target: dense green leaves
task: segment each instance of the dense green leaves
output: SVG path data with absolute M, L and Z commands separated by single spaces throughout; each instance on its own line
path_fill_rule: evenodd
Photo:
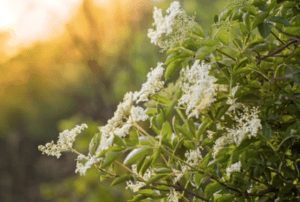
M 116 184 L 126 179 L 129 187 L 136 193 L 132 201 L 139 201 L 147 198 L 152 200 L 157 198 L 180 199 L 187 201 L 296 201 L 300 200 L 300 154 L 300 101 L 300 66 L 299 5 L 294 1 L 256 0 L 250 1 L 233 1 L 220 15 L 215 17 L 215 22 L 206 33 L 197 25 L 181 43 L 167 51 L 166 56 L 164 78 L 164 88 L 150 97 L 150 101 L 137 104 L 146 108 L 148 120 L 141 123 L 133 123 L 127 137 L 115 137 L 112 148 L 105 151 L 102 167 L 116 164 L 131 175 L 131 182 L 127 176 L 118 177 L 112 184 Z M 208 74 L 201 72 L 195 86 L 190 83 L 199 72 L 191 71 L 187 78 L 182 78 L 181 70 L 195 64 L 195 60 L 201 60 L 210 66 Z M 123 164 L 116 160 L 126 154 Z M 191 110 L 199 112 L 196 117 L 189 114 Z M 207 79 L 214 79 L 212 86 L 207 85 Z M 209 98 L 210 91 L 215 93 Z M 199 71 L 205 71 L 203 65 Z M 91 151 L 95 150 L 92 142 Z M 191 94 L 183 96 L 186 91 Z M 190 102 L 195 105 L 189 106 Z
M 146 147 L 141 147 L 136 149 L 135 149 L 130 152 L 126 157 L 124 161 L 125 166 L 126 165 L 129 165 L 135 163 L 136 163 L 141 160 L 148 154 L 150 154 L 150 149 Z
M 261 113 L 262 129 L 257 137 L 246 139 L 240 145 L 231 144 L 221 149 L 217 155 L 213 154 L 212 148 L 217 138 L 225 135 L 228 129 L 223 129 L 234 123 L 228 112 L 231 106 L 227 102 L 228 94 L 219 94 L 214 105 L 207 111 L 203 111 L 199 119 L 188 118 L 183 110 L 179 109 L 163 94 L 159 94 L 155 99 L 161 108 L 155 112 L 152 121 L 152 129 L 159 138 L 159 148 L 154 149 L 152 156 L 144 158 L 146 154 L 140 151 L 147 151 L 141 148 L 133 150 L 124 161 L 128 164 L 144 159 L 141 168 L 141 173 L 145 173 L 148 168 L 162 166 L 169 172 L 165 174 L 158 172 L 147 182 L 153 185 L 158 182 L 167 183 L 171 180 L 170 175 L 174 175 L 169 169 L 174 169 L 185 160 L 186 151 L 201 148 L 203 158 L 192 173 L 186 172 L 181 179 L 181 183 L 186 183 L 187 190 L 210 200 L 224 202 L 228 201 L 285 200 L 299 200 L 300 191 L 299 182 L 299 152 L 296 148 L 299 143 L 299 117 L 300 112 L 299 107 L 300 80 L 299 67 L 299 10 L 294 1 L 269 1 L 266 5 L 265 1 L 255 0 L 257 1 L 242 1 L 230 6 L 214 19 L 215 23 L 208 35 L 201 33 L 195 41 L 192 49 L 190 45 L 173 48 L 167 52 L 165 78 L 168 84 L 176 81 L 182 68 L 190 64 L 193 58 L 211 62 L 214 68 L 213 75 L 217 77 L 219 84 L 227 85 L 231 88 L 238 85 L 239 89 L 235 96 L 237 100 L 246 105 L 259 107 Z M 228 175 L 228 167 L 237 162 L 241 162 L 242 168 L 238 171 Z M 143 190 L 138 193 L 154 199 L 155 192 L 148 190 Z M 166 114 L 167 106 L 172 106 Z M 186 192 L 186 197 L 192 197 Z M 136 198 L 143 197 L 137 194 Z

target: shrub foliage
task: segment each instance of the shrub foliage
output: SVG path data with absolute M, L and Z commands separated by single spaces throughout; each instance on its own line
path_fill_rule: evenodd
M 57 143 L 52 142 L 38 148 L 44 153 L 59 157 L 61 152 L 70 151 L 78 154 L 76 172 L 83 174 L 92 166 L 97 168 L 101 176 L 112 178 L 112 185 L 123 183 L 135 193 L 131 201 L 162 199 L 172 201 L 300 201 L 300 68 L 299 64 L 300 60 L 300 6 L 298 1 L 290 0 L 240 0 L 233 2 L 214 18 L 214 24 L 208 29 L 202 29 L 195 19 L 187 15 L 176 1 L 172 3 L 166 13 L 155 7 L 153 16 L 154 20 L 153 26 L 148 32 L 151 42 L 160 47 L 165 53 L 165 61 L 150 71 L 140 91 L 127 93 L 114 114 L 105 126 L 99 127 L 99 131 L 91 141 L 88 154 L 79 153 L 73 146 L 76 137 L 87 125 L 78 126 L 71 130 L 62 132 Z

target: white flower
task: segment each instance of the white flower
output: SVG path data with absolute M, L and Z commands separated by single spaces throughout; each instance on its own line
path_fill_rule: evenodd
M 239 88 L 239 85 L 238 85 L 234 87 L 233 87 L 230 92 L 230 94 L 226 102 L 227 105 L 228 103 L 229 107 L 229 108 L 227 112 L 228 115 L 231 115 L 230 112 L 234 111 L 238 108 L 241 107 L 241 104 L 236 102 L 237 99 L 235 97 L 236 93 Z
M 147 74 L 147 80 L 142 86 L 141 90 L 137 92 L 130 92 L 126 93 L 124 97 L 122 102 L 118 105 L 113 117 L 107 121 L 106 125 L 100 128 L 101 136 L 101 140 L 99 145 L 96 151 L 98 153 L 109 148 L 113 143 L 114 136 L 122 137 L 122 138 L 127 136 L 134 122 L 144 121 L 148 119 L 148 116 L 143 108 L 134 105 L 140 103 L 138 102 L 143 102 L 148 101 L 149 97 L 157 92 L 163 88 L 164 84 L 162 80 L 164 69 L 162 63 L 158 63 L 157 67 L 155 68 Z
M 190 168 L 191 165 L 193 167 L 198 165 L 202 159 L 202 155 L 200 149 L 201 148 L 198 148 L 194 150 L 189 150 L 185 152 L 185 159 L 186 157 L 185 163 L 187 164 L 181 165 L 181 169 L 179 170 L 174 169 L 172 170 L 175 177 L 173 180 L 173 183 L 175 183 L 179 181 Z
M 140 91 L 134 93 L 134 98 L 136 102 L 137 103 L 141 102 L 145 102 L 149 100 L 149 96 L 153 95 L 154 94 L 158 91 L 162 89 L 164 85 L 164 81 L 162 79 L 164 71 L 163 64 L 164 63 L 158 63 L 156 67 L 150 71 L 147 75 L 147 80 L 144 84 L 143 83 Z
M 146 110 L 141 107 L 137 106 L 139 107 L 132 107 L 130 113 L 131 119 L 133 122 L 146 121 L 148 119 L 148 115 L 146 114 Z
M 47 154 L 49 156 L 57 156 L 55 157 L 60 158 L 62 150 L 61 151 L 61 147 L 56 144 L 52 141 L 50 142 L 45 144 L 45 146 L 43 145 L 39 145 L 38 148 L 43 154 Z
M 241 104 L 243 108 L 243 112 L 239 113 L 233 114 L 233 121 L 238 124 L 236 124 L 231 128 L 226 128 L 224 129 L 228 131 L 227 132 L 224 136 L 222 136 L 217 139 L 213 148 L 213 156 L 216 157 L 216 156 L 220 150 L 226 147 L 227 145 L 235 143 L 236 145 L 240 145 L 243 140 L 247 138 L 256 137 L 258 132 L 262 127 L 261 122 L 258 116 L 259 112 L 257 108 L 248 109 L 250 108 L 246 106 Z
M 162 10 L 155 7 L 153 13 L 154 24 L 153 22 L 154 29 L 148 29 L 148 36 L 151 40 L 151 44 L 152 43 L 158 46 L 164 50 L 168 49 L 172 47 L 176 44 L 183 41 L 187 35 L 190 31 L 195 22 L 189 17 L 187 15 L 181 7 L 179 1 L 174 1 L 167 10 L 165 16 L 163 16 Z
M 172 169 L 174 170 L 172 170 L 175 177 L 174 179 L 173 177 L 173 183 L 175 184 L 182 178 L 184 174 L 187 170 L 188 169 L 185 165 L 181 167 L 181 170 Z
M 186 68 L 181 71 L 182 86 L 182 90 L 183 94 L 179 100 L 178 105 L 186 107 L 186 114 L 190 117 L 194 117 L 198 118 L 200 112 L 208 107 L 215 101 L 216 87 L 215 83 L 217 78 L 209 75 L 209 70 L 210 72 L 211 66 L 200 61 L 196 60 L 194 64 L 193 64 L 191 68 Z
M 233 142 L 232 138 L 227 136 L 227 135 L 223 136 L 222 136 L 218 138 L 215 142 L 215 144 L 213 148 L 213 157 L 215 158 L 217 154 L 218 154 L 220 150 L 224 148 L 228 145 L 233 143 Z
M 226 168 L 226 172 L 227 176 L 229 176 L 234 172 L 240 172 L 241 170 L 241 162 L 239 162 L 241 161 L 237 162 L 233 164 Z
M 133 101 L 134 93 L 130 92 L 129 92 L 125 94 L 125 95 L 122 102 L 118 105 L 113 117 L 109 120 L 108 121 L 106 125 L 100 128 L 101 136 L 101 140 L 96 152 L 97 153 L 98 153 L 108 148 L 112 145 L 113 141 L 114 135 L 116 135 L 120 137 L 125 137 L 129 132 L 130 127 L 132 126 L 127 120 L 133 105 Z
M 237 145 L 241 144 L 241 143 L 246 137 L 250 138 L 252 137 L 256 137 L 257 134 L 260 128 L 261 129 L 262 128 L 260 118 L 259 120 L 258 114 L 259 112 L 257 108 L 253 108 L 250 110 L 247 106 L 243 106 L 244 108 L 242 113 L 235 116 L 234 119 L 237 123 L 236 127 L 235 127 L 231 129 L 227 129 L 228 133 L 228 134 L 234 141 Z
M 181 197 L 179 192 L 177 192 L 174 188 L 170 188 L 170 192 L 167 199 L 169 202 L 178 202 L 180 198 Z
M 134 106 L 134 104 L 138 104 L 139 102 L 143 102 L 148 101 L 149 97 L 154 94 L 158 91 L 163 88 L 164 84 L 162 80 L 164 69 L 162 63 L 158 63 L 157 67 L 150 71 L 147 76 L 147 80 L 142 86 L 141 90 L 137 92 L 128 92 L 124 97 L 122 102 L 118 106 L 115 112 L 113 117 L 108 121 L 106 125 L 100 128 L 101 136 L 101 140 L 96 152 L 97 153 L 101 152 L 101 151 L 105 150 L 111 146 L 113 142 L 114 136 L 125 137 L 128 135 L 129 131 L 132 126 L 133 122 L 144 121 L 148 119 L 148 116 L 143 108 L 138 106 Z
M 94 156 L 86 156 L 81 154 L 79 155 L 78 156 L 76 160 L 77 164 L 76 162 L 76 168 L 75 173 L 79 173 L 81 176 L 85 175 L 86 171 L 90 168 L 96 163 L 99 162 L 100 159 L 99 159 Z
M 55 156 L 58 158 L 60 157 L 62 152 L 71 151 L 76 138 L 78 134 L 79 134 L 85 129 L 88 127 L 86 124 L 81 124 L 83 125 L 78 125 L 73 128 L 74 129 L 69 130 L 65 130 L 59 134 L 58 140 L 56 144 L 52 141 L 51 142 L 46 144 L 45 146 L 41 145 L 37 148 L 44 154 L 46 154 L 50 156 Z
M 207 130 L 206 133 L 207 131 L 207 135 L 208 139 L 213 139 L 213 137 L 215 133 L 214 131 Z
M 134 163 L 131 167 L 131 169 L 134 175 L 135 175 L 140 178 L 141 178 L 145 181 L 148 181 L 151 177 L 153 173 L 153 170 L 150 168 L 149 167 L 143 175 L 142 175 L 137 172 L 137 165 L 135 164 Z
M 131 169 L 133 173 L 136 177 L 141 178 L 145 181 L 147 181 L 151 178 L 153 173 L 152 169 L 147 169 L 147 171 L 142 175 L 137 172 L 137 165 L 133 164 L 131 168 Z M 132 190 L 134 192 L 136 192 L 140 190 L 140 188 L 141 188 L 146 185 L 146 184 L 147 183 L 136 180 L 135 181 L 129 180 L 131 181 L 127 181 L 126 184 L 127 185 L 126 188 Z
M 122 137 L 122 138 L 127 136 L 129 133 L 129 131 L 132 126 L 132 124 L 127 122 L 120 127 L 115 128 L 114 131 L 114 135 L 119 136 L 117 137 Z
M 136 181 L 134 182 L 130 180 L 131 181 L 127 181 L 126 184 L 126 188 L 132 190 L 134 192 L 135 192 L 139 191 L 142 187 L 146 185 L 144 182 Z
M 202 155 L 200 149 L 198 148 L 194 150 L 190 150 L 185 153 L 185 157 L 187 158 L 186 163 L 190 165 L 191 166 L 197 166 L 200 162 L 201 158 L 202 160 Z

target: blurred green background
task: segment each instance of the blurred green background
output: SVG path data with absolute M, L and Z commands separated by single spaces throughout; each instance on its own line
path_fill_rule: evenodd
M 0 159 L 0 202 L 41 202 L 45 201 L 72 202 L 96 202 L 125 201 L 131 194 L 123 191 L 125 187 L 117 187 L 111 188 L 108 180 L 100 178 L 100 174 L 93 170 L 89 171 L 85 177 L 80 177 L 74 174 L 75 166 L 74 155 L 70 154 L 63 155 L 60 160 L 44 156 L 37 150 L 37 146 L 56 138 L 61 130 L 72 127 L 76 124 L 84 122 L 88 123 L 90 127 L 88 131 L 80 137 L 77 147 L 82 151 L 86 149 L 89 140 L 99 125 L 104 124 L 111 115 L 126 91 L 138 89 L 150 68 L 155 66 L 158 61 L 164 59 L 158 49 L 151 44 L 147 37 L 147 29 L 151 26 L 153 4 L 166 9 L 170 1 L 162 1 L 154 3 L 150 0 L 80 0 L 76 9 L 69 14 L 70 18 L 63 25 L 64 31 L 54 37 L 47 37 L 43 40 L 33 41 L 25 47 L 17 48 L 12 55 L 11 50 L 5 45 L 11 38 L 5 31 L 0 32 Z M 181 1 L 189 14 L 193 16 L 202 25 L 204 30 L 208 30 L 208 26 L 213 22 L 213 18 L 228 2 L 224 0 L 186 0 Z

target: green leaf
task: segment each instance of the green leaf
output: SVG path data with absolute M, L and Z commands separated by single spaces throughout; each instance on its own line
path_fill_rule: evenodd
M 203 60 L 210 54 L 214 51 L 216 50 L 217 46 L 203 46 L 199 48 L 196 53 L 196 58 L 202 60 Z
M 137 162 L 136 169 L 137 167 L 137 172 L 140 173 L 140 170 L 145 160 L 145 157 L 143 158 Z
M 215 15 L 214 17 L 214 21 L 216 24 L 219 20 L 219 19 L 218 15 Z
M 139 190 L 138 193 L 139 194 L 141 194 L 148 197 L 154 198 L 160 196 L 159 193 L 154 190 L 150 189 L 141 189 L 143 190 Z
M 138 171 L 143 175 L 150 166 L 152 162 L 152 158 L 148 156 L 147 156 L 144 161 L 142 167 L 141 165 L 141 169 Z
M 164 75 L 165 80 L 170 80 L 177 76 L 178 74 L 179 76 L 179 71 L 181 68 L 180 63 L 183 60 L 180 60 L 180 62 L 174 62 L 170 63 L 166 68 Z
M 147 184 L 150 184 L 160 180 L 169 176 L 170 175 L 165 173 L 163 174 L 157 174 L 151 177 L 147 182 Z
M 137 162 L 138 161 L 142 159 L 148 154 L 150 154 L 151 149 L 144 147 L 140 147 L 142 148 L 138 148 L 131 151 L 126 157 L 123 163 L 126 165 L 130 165 Z
M 114 136 L 114 143 L 119 146 L 126 146 L 126 144 L 123 138 L 122 138 L 118 136 Z
M 218 194 L 214 195 L 214 201 L 217 202 L 231 202 L 235 201 L 234 198 L 235 200 L 235 196 L 231 194 Z
M 165 116 L 163 110 L 162 110 L 158 113 L 160 114 L 157 114 L 154 118 L 153 123 L 157 128 L 161 128 L 163 123 L 165 119 Z
M 191 131 L 190 132 L 190 128 L 188 122 L 186 121 L 183 125 L 179 126 L 179 125 L 174 126 L 177 127 L 177 131 L 178 130 L 188 139 L 192 139 L 193 137 L 193 135 Z
M 290 26 L 285 28 L 285 32 L 286 32 L 293 35 L 298 36 L 300 32 L 300 26 Z
M 198 186 L 200 186 L 201 182 L 202 182 L 203 174 L 197 173 L 193 176 L 193 179 L 194 183 Z
M 221 185 L 217 182 L 214 181 L 212 182 L 205 187 L 205 191 L 204 191 L 207 197 L 209 197 L 209 198 L 213 196 L 213 194 L 220 190 L 222 190 L 222 185 Z
M 162 174 L 171 174 L 172 172 L 173 171 L 169 168 L 165 167 L 160 167 L 155 169 L 155 173 Z
M 128 146 L 136 146 L 139 142 L 139 138 L 138 140 L 139 135 L 137 130 L 131 130 L 129 136 L 125 138 L 125 141 Z
M 89 147 L 89 152 L 90 154 L 94 154 L 96 151 L 99 145 L 101 137 L 100 133 L 96 133 L 90 142 Z
M 194 33 L 199 36 L 202 37 L 206 36 L 205 35 L 205 34 L 202 27 L 198 24 L 197 24 L 193 27 L 193 31 L 192 29 L 193 33 Z
M 113 163 L 113 161 L 117 159 L 121 154 L 121 152 L 110 151 L 106 152 L 106 153 L 102 166 L 103 168 L 107 167 Z
M 219 30 L 219 31 L 216 36 L 221 42 L 227 45 L 228 44 L 232 41 L 232 36 L 231 34 L 228 30 L 223 29 Z
M 151 165 L 152 163 L 152 165 L 155 164 L 161 153 L 161 152 L 160 148 L 155 148 L 155 150 L 154 151 L 151 159 L 152 159 Z
M 253 29 L 257 27 L 258 25 L 263 23 L 268 15 L 269 14 L 265 12 L 261 12 L 261 13 L 256 16 L 255 15 L 255 20 L 253 22 L 252 27 Z
M 131 179 L 131 176 L 129 175 L 123 175 L 121 176 L 120 176 L 114 179 L 111 184 L 113 186 L 120 184 Z
M 290 24 L 288 20 L 288 19 L 285 18 L 281 16 L 273 16 L 269 18 L 269 20 L 274 22 L 282 24 L 286 26 L 288 26 Z
M 262 23 L 258 25 L 258 29 L 260 34 L 263 38 L 266 38 L 271 32 L 271 25 L 268 23 Z
M 148 198 L 147 196 L 140 194 L 138 194 L 136 195 L 131 199 L 127 201 L 129 202 L 137 202 L 142 200 Z
M 196 134 L 197 138 L 199 138 L 203 135 L 207 128 L 209 128 L 212 123 L 212 121 L 208 118 L 204 118 L 204 119 L 201 124 L 199 128 L 200 129 L 198 129 Z
M 161 132 L 162 141 L 167 144 L 171 144 L 171 140 L 172 130 L 171 126 L 169 122 L 164 122 L 162 127 Z

